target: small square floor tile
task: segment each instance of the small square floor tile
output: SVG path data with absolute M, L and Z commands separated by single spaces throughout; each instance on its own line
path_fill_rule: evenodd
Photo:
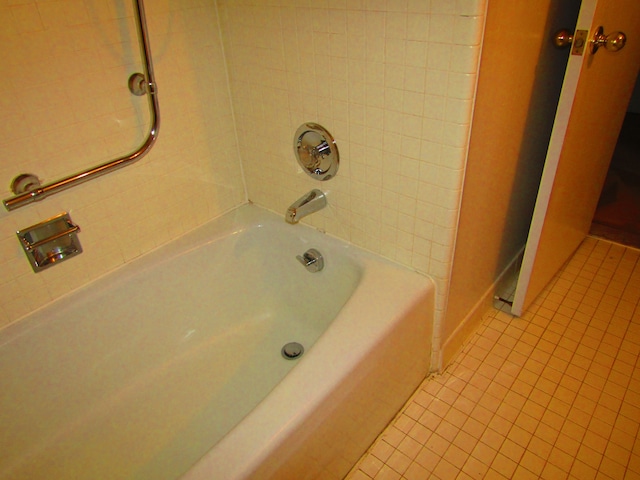
M 379 438 L 348 475 L 347 480 L 435 480 L 567 478 L 584 480 L 640 478 L 640 287 L 640 251 L 588 238 L 521 319 L 496 308 L 484 315 L 482 325 L 443 374 L 426 379 L 397 419 Z

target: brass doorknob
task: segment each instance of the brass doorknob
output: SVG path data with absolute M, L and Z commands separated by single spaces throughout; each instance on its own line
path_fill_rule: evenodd
M 561 29 L 554 34 L 552 38 L 553 45 L 557 48 L 563 48 L 571 46 L 573 39 L 573 31 L 566 29 Z
M 622 32 L 614 32 L 605 36 L 603 26 L 599 26 L 595 33 L 591 43 L 591 53 L 595 54 L 600 47 L 605 47 L 605 49 L 612 52 L 616 52 L 622 49 L 626 43 L 626 35 Z

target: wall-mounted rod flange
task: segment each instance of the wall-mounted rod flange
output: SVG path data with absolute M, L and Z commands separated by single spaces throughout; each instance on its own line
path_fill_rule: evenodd
M 41 187 L 41 182 L 37 176 L 33 174 L 20 174 L 12 180 L 10 187 L 14 195 L 18 195 L 32 191 L 36 190 Z
M 131 75 L 128 80 L 128 88 L 132 94 L 138 96 L 142 96 L 148 93 L 149 87 L 144 74 L 138 72 Z

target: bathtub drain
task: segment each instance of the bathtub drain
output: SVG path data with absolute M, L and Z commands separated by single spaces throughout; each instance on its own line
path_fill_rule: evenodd
M 284 358 L 290 360 L 295 359 L 301 356 L 304 352 L 304 347 L 299 343 L 295 342 L 291 342 L 284 345 L 281 350 L 281 353 Z

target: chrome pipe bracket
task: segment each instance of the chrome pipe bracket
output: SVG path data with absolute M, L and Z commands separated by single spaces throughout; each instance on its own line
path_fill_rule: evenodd
M 17 235 L 34 272 L 37 273 L 53 265 L 68 259 L 82 252 L 82 248 L 77 235 L 81 228 L 71 221 L 69 214 L 66 212 L 17 232 Z

